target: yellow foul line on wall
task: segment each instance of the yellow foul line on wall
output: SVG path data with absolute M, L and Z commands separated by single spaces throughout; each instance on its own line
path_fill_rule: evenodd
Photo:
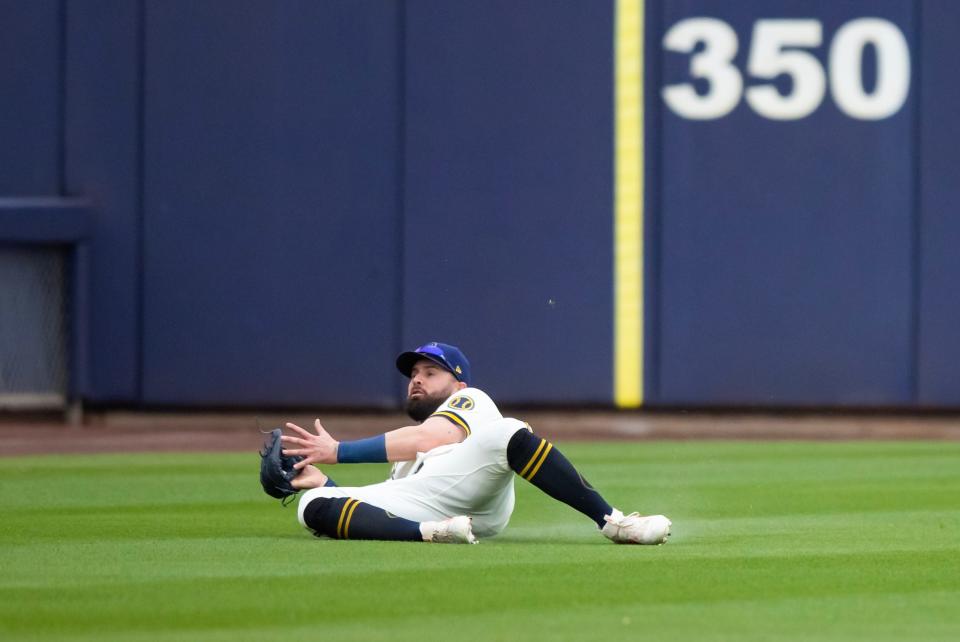
M 614 248 L 615 264 L 614 287 L 614 401 L 618 407 L 627 408 L 637 407 L 643 404 L 643 199 L 644 192 L 643 175 L 643 0 L 616 0 L 615 37 L 615 127 Z

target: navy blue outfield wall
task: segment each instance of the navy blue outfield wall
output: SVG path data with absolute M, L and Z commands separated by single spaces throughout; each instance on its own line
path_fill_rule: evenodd
M 142 9 L 139 3 L 113 0 L 93 3 L 64 2 L 64 119 L 63 134 L 65 194 L 88 197 L 93 203 L 93 233 L 88 244 L 88 304 L 84 313 L 87 324 L 86 336 L 74 338 L 91 355 L 84 367 L 86 382 L 74 382 L 80 395 L 95 400 L 140 401 L 141 343 L 140 306 L 142 291 L 141 202 L 142 195 L 140 61 Z
M 460 343 L 477 358 L 476 375 L 501 399 L 553 401 L 570 397 L 570 386 L 556 386 L 556 374 L 566 360 L 580 361 L 585 383 L 574 391 L 575 400 L 601 402 L 609 399 L 610 129 L 609 11 L 597 13 L 582 2 L 559 11 L 547 3 L 532 3 L 519 14 L 515 3 L 469 4 L 408 3 L 350 3 L 254 4 L 225 18 L 217 3 L 167 2 L 148 5 L 145 34 L 143 401 L 153 404 L 391 404 L 401 383 L 391 361 L 399 349 L 435 336 Z M 517 25 L 544 24 L 538 38 L 525 28 L 503 29 L 517 19 Z M 552 347 L 570 336 L 580 337 L 576 346 L 561 352 Z M 572 50 L 565 43 L 578 40 L 585 44 Z M 570 84 L 583 88 L 571 100 Z
M 409 2 L 405 29 L 405 98 L 402 337 L 405 346 L 437 334 L 463 343 L 476 362 L 472 371 L 496 398 L 514 401 L 610 403 L 612 384 L 612 135 L 611 4 L 584 2 L 498 2 Z
M 281 4 L 246 1 L 226 15 L 220 2 L 148 2 L 145 25 L 144 136 L 142 401 L 152 404 L 386 404 L 393 400 L 393 378 L 388 367 L 398 342 L 396 323 L 399 277 L 399 56 L 399 4 L 382 2 Z
M 948 1 L 793 2 L 692 0 L 685 2 L 648 2 L 647 51 L 648 230 L 647 399 L 665 405 L 957 407 L 960 403 L 955 364 L 960 363 L 960 298 L 956 294 L 960 221 L 954 214 L 959 194 L 956 115 L 960 100 L 949 61 L 952 34 L 960 24 L 960 8 Z
M 56 194 L 61 190 L 61 144 L 60 140 L 62 75 L 60 27 L 63 23 L 60 0 L 38 0 L 29 3 L 5 0 L 0 6 L 4 35 L 0 40 L 0 86 L 3 96 L 0 105 L 0 196 L 44 196 Z
M 957 371 L 960 358 L 960 248 L 960 146 L 960 89 L 952 66 L 944 63 L 956 54 L 956 31 L 960 24 L 960 4 L 949 0 L 927 0 L 922 5 L 920 31 L 923 35 L 919 56 L 922 87 L 920 102 L 918 149 L 919 181 L 916 212 L 919 234 L 918 298 L 917 395 L 915 400 L 920 406 L 960 406 L 960 378 Z
M 477 383 L 505 403 L 613 404 L 614 1 L 564 0 L 287 2 L 194 0 L 0 1 L 0 19 L 9 27 L 0 47 L 0 197 L 84 198 L 86 292 L 83 381 L 73 385 L 90 404 L 137 406 L 392 406 L 400 398 L 403 380 L 391 367 L 395 352 L 434 337 L 458 343 L 472 356 Z M 957 407 L 960 401 L 953 364 L 960 362 L 960 297 L 956 296 L 960 219 L 956 218 L 960 99 L 951 66 L 960 10 L 951 0 L 790 1 L 648 0 L 645 37 L 645 398 L 648 405 L 695 406 Z M 31 226 L 12 223 L 0 232 L 0 245 Z M 0 215 L 0 222 L 32 214 L 21 207 Z
M 843 47 L 842 29 L 867 15 L 902 33 L 909 48 L 916 34 L 913 6 L 898 0 L 816 4 L 815 20 L 791 10 L 797 3 L 750 0 L 735 3 L 667 2 L 652 16 L 657 28 L 652 44 L 667 42 L 653 58 L 664 99 L 654 103 L 661 144 L 651 153 L 650 163 L 658 172 L 657 204 L 650 209 L 657 228 L 652 244 L 660 248 L 656 274 L 658 371 L 650 397 L 667 404 L 865 405 L 908 404 L 913 400 L 913 303 L 915 124 L 918 92 L 912 91 L 878 120 L 842 103 L 831 86 L 842 58 L 862 55 L 857 42 Z M 690 85 L 691 58 L 711 56 L 725 47 L 731 36 L 740 41 L 720 70 L 704 94 L 684 96 L 681 87 Z M 702 53 L 683 51 L 684 29 L 705 42 Z M 874 81 L 876 90 L 900 80 L 890 65 Z M 878 52 L 877 60 L 904 54 L 892 45 Z M 861 66 L 876 76 L 877 63 Z

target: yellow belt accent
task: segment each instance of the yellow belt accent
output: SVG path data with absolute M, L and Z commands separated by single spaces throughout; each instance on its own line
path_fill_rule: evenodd
M 347 539 L 348 535 L 349 527 L 351 522 L 352 516 L 354 512 L 361 502 L 357 500 L 350 509 L 345 521 L 344 526 L 343 535 L 343 539 Z
M 548 443 L 547 447 L 544 452 L 539 461 L 534 468 L 529 474 L 526 478 L 529 482 L 534 477 L 546 459 L 550 451 L 553 447 L 553 445 Z
M 526 474 L 536 460 L 540 453 L 547 443 L 546 439 L 541 439 L 541 442 L 538 447 L 534 454 L 528 463 L 520 473 L 520 476 L 526 478 Z
M 338 523 L 337 530 L 337 534 L 338 538 L 342 538 L 342 528 L 348 508 L 352 502 L 356 502 L 357 500 L 350 498 L 344 503 L 342 508 Z

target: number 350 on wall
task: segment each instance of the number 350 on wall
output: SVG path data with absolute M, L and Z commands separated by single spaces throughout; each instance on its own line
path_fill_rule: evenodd
M 891 116 L 901 109 L 909 93 L 910 79 L 910 51 L 903 33 L 894 23 L 880 18 L 859 18 L 846 23 L 837 30 L 830 44 L 826 72 L 818 59 L 806 49 L 819 48 L 823 43 L 822 22 L 814 19 L 760 19 L 754 24 L 746 70 L 750 77 L 772 81 L 744 88 L 743 74 L 732 63 L 739 45 L 736 33 L 725 21 L 704 17 L 684 19 L 672 26 L 663 38 L 664 50 L 690 55 L 689 73 L 692 77 L 707 81 L 708 90 L 701 94 L 688 82 L 665 86 L 662 90 L 663 100 L 676 114 L 687 119 L 706 120 L 721 118 L 736 108 L 742 97 L 757 114 L 773 120 L 792 120 L 804 118 L 814 112 L 824 100 L 828 82 L 831 95 L 838 108 L 849 117 L 862 120 L 878 120 Z M 873 88 L 867 92 L 862 76 L 862 60 L 866 46 L 873 46 L 876 56 L 876 80 Z M 792 80 L 789 93 L 782 94 L 772 82 L 783 73 Z

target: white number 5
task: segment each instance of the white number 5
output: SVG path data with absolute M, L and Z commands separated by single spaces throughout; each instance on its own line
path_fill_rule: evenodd
M 790 75 L 793 87 L 787 95 L 782 95 L 774 85 L 763 85 L 748 88 L 745 93 L 747 102 L 758 114 L 774 120 L 791 120 L 806 117 L 818 108 L 824 98 L 826 86 L 825 74 L 818 60 L 809 52 L 794 50 L 785 50 L 786 47 L 819 47 L 822 43 L 822 24 L 816 20 L 758 20 L 754 26 L 751 49 L 747 69 L 751 76 L 763 79 L 773 79 L 782 74 Z

